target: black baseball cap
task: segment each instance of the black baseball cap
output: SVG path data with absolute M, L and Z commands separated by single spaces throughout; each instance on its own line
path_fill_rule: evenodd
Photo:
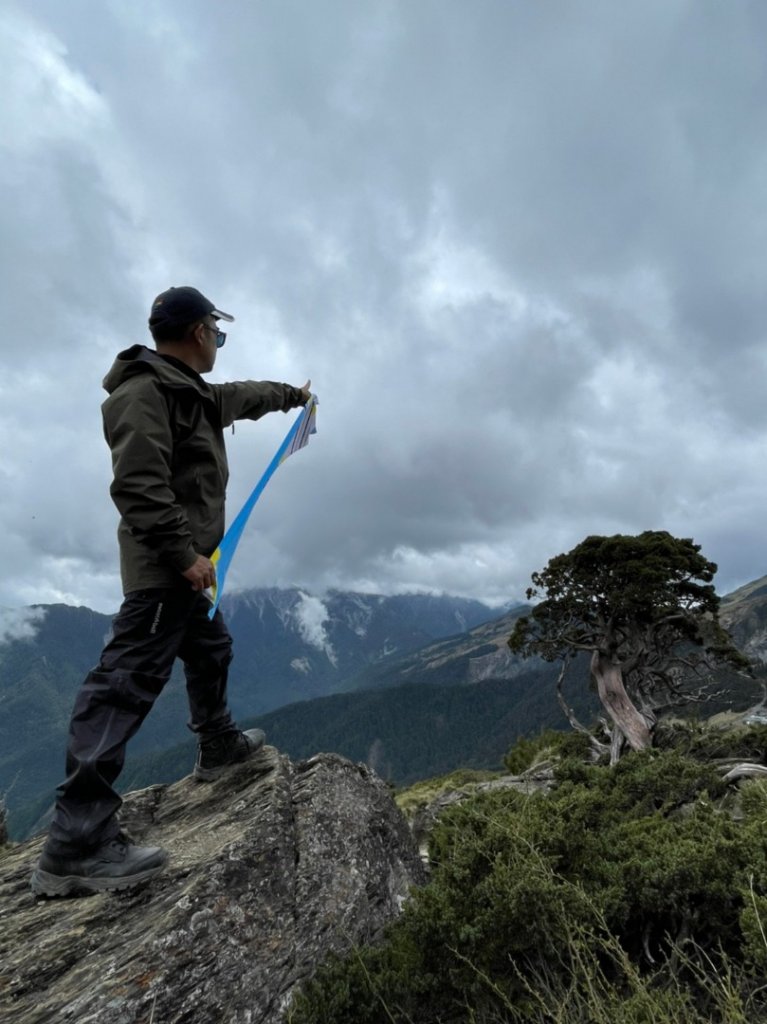
M 215 308 L 214 304 L 197 289 L 189 286 L 182 286 L 170 288 L 156 297 L 152 304 L 149 320 L 149 327 L 156 327 L 161 325 L 182 326 L 211 315 L 217 319 L 233 322 L 234 317 Z

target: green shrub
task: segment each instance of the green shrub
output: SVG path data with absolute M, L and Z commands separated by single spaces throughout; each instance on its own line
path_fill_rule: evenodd
M 678 720 L 658 723 L 654 735 L 654 743 L 657 748 L 665 750 L 673 749 L 701 762 L 730 759 L 764 762 L 767 755 L 767 725 L 761 724 L 722 728 L 715 728 L 701 722 Z
M 496 771 L 469 769 L 459 769 L 448 774 L 420 781 L 398 792 L 395 798 L 397 805 L 406 817 L 412 819 L 416 812 L 429 804 L 443 793 L 469 788 L 483 782 L 498 778 L 501 773 Z
M 527 797 L 512 791 L 485 793 L 448 810 L 432 837 L 433 881 L 411 897 L 401 918 L 392 925 L 383 944 L 327 965 L 296 1001 L 291 1019 L 296 1024 L 371 1024 L 413 1021 L 422 1024 L 520 1022 L 604 1024 L 746 1024 L 761 1020 L 758 986 L 751 992 L 748 972 L 763 974 L 767 956 L 763 927 L 767 919 L 767 789 L 760 783 L 747 785 L 738 822 L 716 808 L 723 786 L 714 771 L 676 753 L 648 752 L 623 758 L 612 770 L 567 759 L 559 768 L 558 786 L 547 796 Z
M 560 757 L 587 758 L 590 747 L 588 737 L 584 734 L 572 731 L 564 732 L 551 729 L 546 729 L 536 736 L 520 738 L 504 757 L 504 764 L 510 773 L 517 775 L 522 773 L 535 764 L 552 756 Z

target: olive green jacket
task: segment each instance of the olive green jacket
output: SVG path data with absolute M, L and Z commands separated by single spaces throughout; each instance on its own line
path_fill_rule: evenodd
M 118 534 L 123 592 L 178 585 L 180 574 L 192 566 L 199 554 L 210 556 L 223 538 L 225 523 L 225 492 L 229 474 L 222 429 L 239 419 L 256 419 L 275 410 L 287 411 L 304 403 L 300 389 L 281 383 L 251 381 L 211 385 L 181 361 L 136 344 L 118 355 L 103 384 L 109 395 L 102 407 L 105 436 L 111 450 L 114 476 L 110 491 L 121 517 Z

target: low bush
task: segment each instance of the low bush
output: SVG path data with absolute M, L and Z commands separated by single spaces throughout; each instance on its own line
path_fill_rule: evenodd
M 767 1018 L 759 982 L 767 965 L 767 944 L 763 931 L 767 915 L 767 787 L 759 781 L 745 784 L 738 822 L 717 808 L 724 786 L 714 770 L 676 752 L 651 752 L 626 756 L 612 770 L 567 759 L 559 767 L 556 787 L 550 794 L 527 797 L 512 791 L 484 793 L 447 811 L 433 835 L 430 847 L 434 868 L 430 884 L 415 893 L 382 944 L 328 963 L 295 1001 L 290 1018 L 293 1024 L 442 1024 L 507 1022 L 581 1024 L 750 1024 Z
M 656 748 L 668 750 L 673 749 L 699 761 L 706 762 L 730 759 L 764 761 L 767 754 L 767 725 L 761 724 L 723 728 L 713 728 L 706 724 L 687 720 L 660 722 L 655 731 L 654 740 Z
M 521 774 L 534 765 L 552 756 L 560 757 L 587 758 L 590 750 L 589 738 L 585 734 L 571 731 L 567 732 L 547 729 L 535 736 L 519 738 L 504 758 L 504 766 L 513 774 Z
M 397 805 L 407 818 L 412 819 L 416 812 L 429 804 L 444 793 L 473 787 L 481 783 L 497 779 L 501 773 L 488 770 L 460 769 L 445 775 L 420 781 L 397 793 L 395 798 Z

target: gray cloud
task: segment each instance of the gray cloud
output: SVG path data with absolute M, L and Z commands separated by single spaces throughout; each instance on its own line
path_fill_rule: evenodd
M 15 608 L 14 609 L 0 608 L 0 645 L 16 640 L 25 639 L 32 639 L 36 634 L 39 624 L 44 617 L 44 608 Z
M 763 463 L 767 426 L 763 397 L 765 294 L 760 272 L 766 196 L 764 9 L 761 5 L 659 0 L 619 7 L 604 0 L 585 6 L 444 2 L 218 3 L 106 4 L 36 0 L 0 14 L 1 228 L 5 244 L 0 391 L 0 526 L 6 545 L 0 603 L 64 600 L 109 609 L 119 600 L 108 454 L 99 429 L 100 380 L 118 349 L 145 338 L 146 311 L 153 294 L 170 284 L 195 283 L 238 317 L 212 379 L 312 380 L 321 400 L 318 437 L 280 469 L 261 500 L 230 579 L 232 586 L 296 583 L 315 593 L 327 586 L 441 589 L 501 601 L 522 595 L 531 571 L 590 533 L 665 528 L 696 539 L 721 566 L 720 585 L 730 587 L 765 572 Z M 285 433 L 290 416 L 239 425 L 230 440 L 232 512 L 237 509 Z

